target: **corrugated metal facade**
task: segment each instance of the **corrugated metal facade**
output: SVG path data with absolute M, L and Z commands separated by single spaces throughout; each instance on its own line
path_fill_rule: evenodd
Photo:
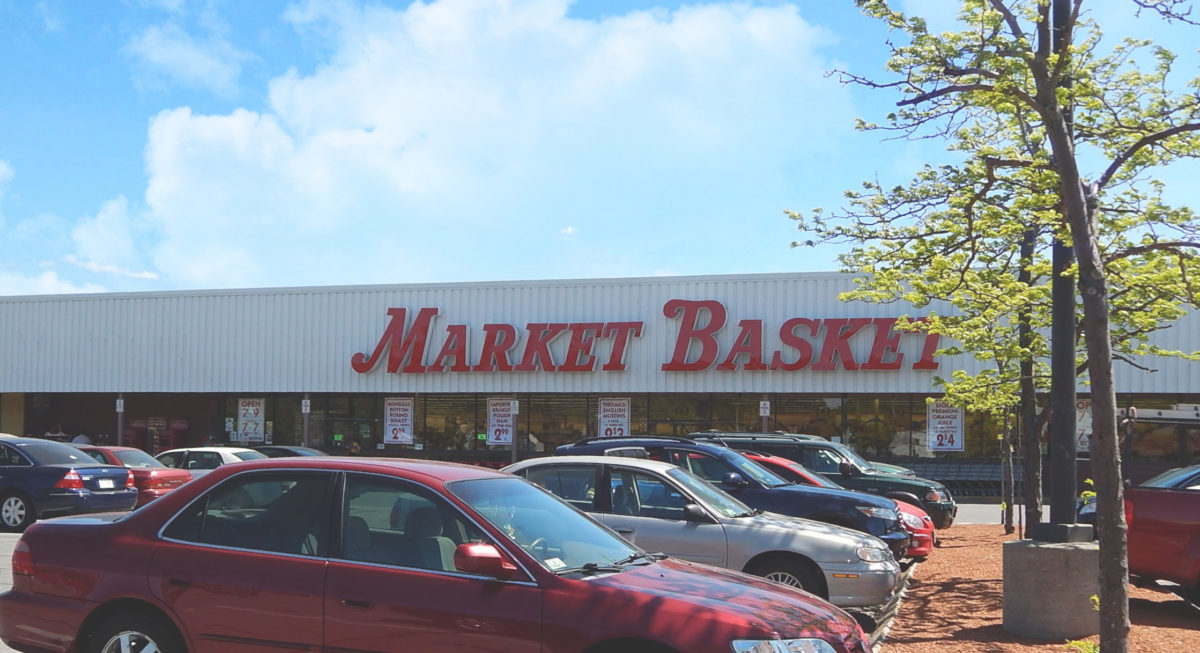
M 907 306 L 839 303 L 837 294 L 852 287 L 850 276 L 835 274 L 792 274 L 245 290 L 0 298 L 1 393 L 190 392 L 483 393 L 759 392 L 782 393 L 923 393 L 933 391 L 933 375 L 949 376 L 955 369 L 977 370 L 980 364 L 969 356 L 942 357 L 937 371 L 912 370 L 924 342 L 919 335 L 902 339 L 903 369 L 894 371 L 803 370 L 663 372 L 662 365 L 672 358 L 682 320 L 663 315 L 668 300 L 717 300 L 728 310 L 728 321 L 718 336 L 720 362 L 735 344 L 741 320 L 762 320 L 765 362 L 780 347 L 779 328 L 788 318 L 886 318 L 912 311 Z M 384 362 L 362 375 L 349 365 L 352 355 L 372 352 L 388 324 L 388 308 L 405 308 L 410 325 L 420 308 L 437 308 L 423 362 L 431 364 L 452 324 L 467 326 L 471 364 L 477 362 L 483 345 L 483 324 L 512 324 L 522 338 L 514 352 L 523 351 L 529 322 L 643 322 L 642 335 L 629 341 L 623 372 L 601 371 L 612 347 L 608 339 L 597 338 L 595 372 L 487 372 L 388 373 Z M 1145 361 L 1155 374 L 1118 365 L 1120 393 L 1192 393 L 1200 391 L 1200 365 L 1172 359 Z M 1194 313 L 1155 340 L 1170 349 L 1200 350 L 1200 323 Z M 849 341 L 855 358 L 864 362 L 872 347 L 873 330 Z M 559 336 L 550 348 L 557 363 L 563 363 L 570 333 Z M 794 360 L 796 351 L 783 347 L 785 358 Z

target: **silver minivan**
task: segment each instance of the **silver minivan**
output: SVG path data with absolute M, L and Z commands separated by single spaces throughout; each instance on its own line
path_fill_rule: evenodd
M 865 533 L 820 522 L 754 510 L 689 471 L 665 462 L 613 456 L 565 456 L 531 459 L 514 464 L 501 470 L 519 475 L 553 493 L 630 539 L 644 549 L 691 561 L 747 572 L 806 590 L 842 608 L 877 606 L 890 600 L 901 579 L 900 569 L 884 542 Z

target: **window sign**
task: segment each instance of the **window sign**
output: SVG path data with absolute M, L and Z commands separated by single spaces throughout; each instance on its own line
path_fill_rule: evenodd
M 513 400 L 507 399 L 499 399 L 489 398 L 488 403 L 488 429 L 486 435 L 486 444 L 491 445 L 511 445 L 513 441 L 513 432 L 515 424 L 514 415 L 512 408 Z
M 965 446 L 963 434 L 964 414 L 964 408 L 954 406 L 941 399 L 929 402 L 927 410 L 928 448 L 932 451 L 965 451 Z
M 1092 404 L 1090 399 L 1081 399 L 1076 401 L 1076 448 L 1078 453 L 1090 452 L 1090 441 L 1092 433 Z
M 412 398 L 388 397 L 384 401 L 385 411 L 385 425 L 384 444 L 413 444 L 413 407 L 414 403 Z
M 251 443 L 263 443 L 265 436 L 265 399 L 260 398 L 256 399 L 238 399 L 238 416 L 237 441 Z
M 603 437 L 624 437 L 630 435 L 629 428 L 631 408 L 631 400 L 627 398 L 599 398 L 598 403 L 598 413 L 599 417 L 598 434 Z

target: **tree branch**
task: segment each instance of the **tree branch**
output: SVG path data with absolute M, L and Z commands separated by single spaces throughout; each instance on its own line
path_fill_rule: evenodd
M 1156 133 L 1145 136 L 1116 157 L 1096 183 L 1098 188 L 1103 188 L 1127 161 L 1141 149 L 1182 133 L 1200 131 L 1200 123 L 1191 123 L 1170 128 Z

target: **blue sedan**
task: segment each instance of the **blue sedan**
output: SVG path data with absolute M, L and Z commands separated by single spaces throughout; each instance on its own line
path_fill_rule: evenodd
M 132 472 L 128 468 L 99 463 L 78 449 L 66 444 L 42 439 L 13 437 L 0 439 L 0 530 L 7 532 L 22 532 L 32 523 L 40 518 L 63 515 L 130 510 L 135 506 L 138 493 Z

